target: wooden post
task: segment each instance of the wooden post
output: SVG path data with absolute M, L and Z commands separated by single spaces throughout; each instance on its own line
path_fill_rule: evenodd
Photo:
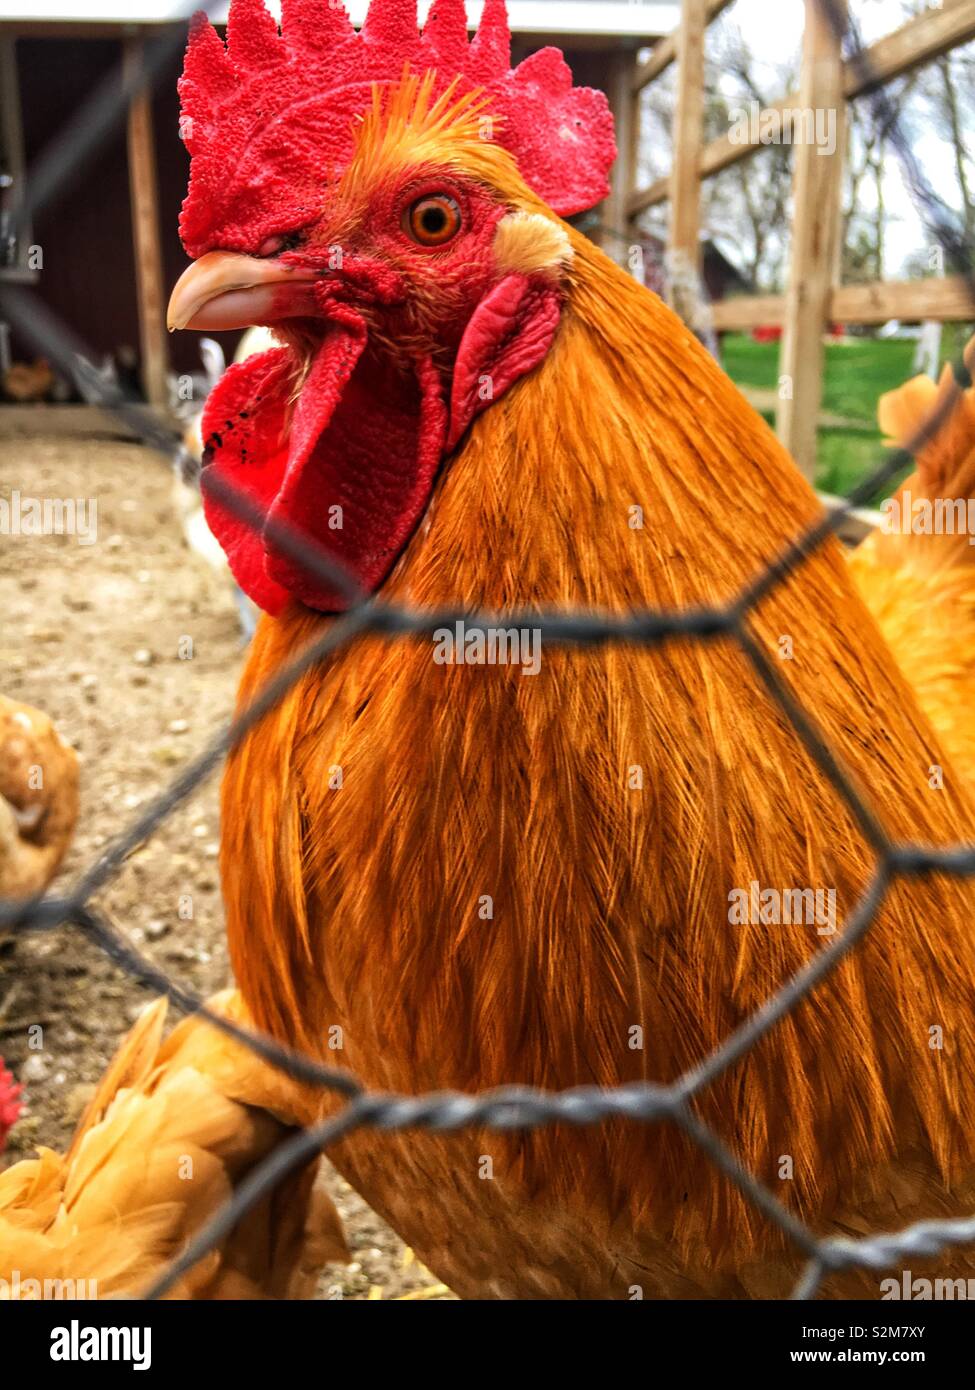
M 795 149 L 792 238 L 785 319 L 780 360 L 780 402 L 777 414 L 777 434 L 806 477 L 813 481 L 817 455 L 817 421 L 821 403 L 824 361 L 823 335 L 839 262 L 836 243 L 839 236 L 845 121 L 844 74 L 839 38 L 818 0 L 805 0 L 806 13 L 798 107 L 803 121 L 833 135 L 831 152 L 807 136 Z M 845 4 L 834 0 L 834 11 L 845 14 Z
M 150 405 L 163 408 L 168 402 L 167 376 L 168 352 L 165 310 L 166 302 L 159 227 L 158 199 L 150 91 L 145 86 L 130 99 L 127 124 L 127 146 L 133 238 L 134 243 L 143 387 Z M 124 46 L 124 81 L 135 83 L 143 65 L 143 40 L 126 40 Z
M 634 91 L 634 77 L 636 69 L 636 50 L 621 48 L 611 55 L 607 95 L 613 116 L 617 146 L 617 156 L 610 174 L 611 191 L 601 208 L 602 222 L 607 230 L 599 238 L 602 248 L 621 265 L 626 265 L 628 247 L 625 239 L 633 226 L 627 209 L 636 184 L 636 155 L 639 132 L 639 93 Z
M 693 322 L 697 316 L 697 285 L 700 267 L 700 156 L 703 140 L 704 90 L 704 41 L 710 7 L 708 0 L 683 0 L 676 40 L 677 88 L 673 135 L 673 161 L 670 182 L 670 218 L 668 278 L 671 286 L 671 303 L 686 321 Z

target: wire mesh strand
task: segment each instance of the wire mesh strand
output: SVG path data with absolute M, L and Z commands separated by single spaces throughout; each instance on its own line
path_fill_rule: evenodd
M 812 1298 L 830 1273 L 851 1268 L 882 1270 L 909 1256 L 929 1256 L 975 1240 L 975 1217 L 920 1221 L 894 1233 L 851 1239 L 818 1237 L 745 1168 L 691 1107 L 695 1097 L 734 1064 L 828 977 L 870 930 L 895 879 L 934 873 L 975 877 L 975 845 L 941 849 L 893 843 L 808 714 L 789 691 L 750 632 L 748 618 L 758 603 L 842 527 L 851 510 L 890 482 L 945 425 L 972 379 L 962 361 L 953 364 L 955 385 L 904 449 L 887 450 L 883 461 L 838 508 L 808 528 L 727 606 L 672 612 L 637 610 L 624 615 L 561 611 L 488 614 L 462 609 L 422 611 L 363 594 L 334 556 L 280 522 L 269 522 L 250 498 L 224 479 L 213 479 L 210 491 L 243 522 L 269 531 L 278 549 L 351 599 L 352 606 L 282 669 L 81 876 L 68 894 L 0 904 L 0 923 L 19 931 L 43 931 L 70 924 L 138 983 L 165 995 L 180 1011 L 199 1015 L 298 1081 L 335 1092 L 347 1102 L 338 1114 L 283 1141 L 245 1180 L 144 1296 L 158 1299 L 229 1233 L 237 1222 L 290 1172 L 356 1130 L 455 1130 L 476 1126 L 502 1131 L 560 1124 L 589 1125 L 614 1117 L 642 1123 L 674 1123 L 705 1152 L 714 1164 L 807 1258 L 792 1298 Z M 613 1088 L 581 1087 L 555 1092 L 512 1085 L 477 1094 L 443 1092 L 414 1096 L 368 1093 L 357 1079 L 210 1011 L 204 1002 L 138 953 L 96 912 L 91 899 L 119 870 L 132 849 L 143 842 L 275 705 L 302 674 L 364 632 L 398 640 L 421 637 L 462 618 L 469 629 L 501 623 L 539 628 L 543 642 L 582 645 L 622 642 L 655 648 L 675 638 L 735 641 L 821 771 L 843 799 L 876 857 L 875 871 L 839 935 L 810 959 L 712 1052 L 671 1084 L 632 1083 Z M 147 445 L 172 460 L 180 442 L 147 411 L 132 405 L 86 367 L 84 345 L 28 290 L 0 282 L 0 305 L 16 328 L 76 383 L 84 396 L 114 414 Z M 168 41 L 136 80 L 102 89 L 38 162 L 36 189 L 23 203 L 24 216 L 58 195 L 81 158 L 92 152 L 121 119 L 128 99 L 144 84 L 158 81 L 174 48 Z M 975 290 L 972 248 L 928 184 L 881 83 L 869 96 L 878 118 L 883 120 L 929 231 Z M 818 0 L 823 13 L 846 45 L 850 64 L 869 72 L 869 60 L 854 25 L 833 0 Z

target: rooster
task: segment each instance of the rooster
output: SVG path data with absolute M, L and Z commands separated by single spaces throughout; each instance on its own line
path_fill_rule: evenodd
M 489 0 L 470 44 L 461 0 L 438 0 L 421 35 L 404 0 L 374 0 L 361 34 L 323 0 L 285 0 L 281 34 L 259 0 L 232 0 L 226 48 L 206 21 L 194 26 L 181 87 L 192 178 L 180 228 L 193 261 L 170 301 L 172 326 L 211 329 L 270 324 L 282 346 L 229 370 L 206 405 L 204 490 L 209 521 L 241 586 L 264 611 L 241 687 L 242 708 L 350 604 L 349 591 L 283 541 L 293 531 L 323 547 L 365 593 L 426 608 L 686 609 L 730 603 L 820 512 L 814 495 L 774 437 L 676 315 L 562 220 L 603 198 L 614 144 L 605 100 L 575 87 L 557 51 L 543 49 L 511 72 L 503 3 Z M 222 878 L 233 964 L 249 1017 L 279 1040 L 344 1064 L 379 1092 L 672 1081 L 706 1057 L 792 974 L 836 938 L 874 871 L 876 849 L 733 640 L 544 650 L 540 666 L 436 661 L 430 642 L 363 635 L 305 670 L 230 756 L 223 784 Z M 888 888 L 872 931 L 819 988 L 701 1091 L 693 1106 L 745 1165 L 820 1234 L 860 1234 L 975 1208 L 974 886 L 932 873 Z M 679 1127 L 614 1122 L 513 1132 L 351 1132 L 329 1151 L 340 1171 L 448 1286 L 467 1297 L 779 1297 L 791 1288 L 804 1256 Z M 973 803 L 830 541 L 761 598 L 745 618 L 751 640 L 805 706 L 893 841 L 952 845 L 972 832 Z M 729 905 L 752 885 L 832 894 L 836 927 L 734 914 Z M 877 1297 L 880 1275 L 853 1269 L 829 1278 L 828 1293 Z M 248 528 L 226 503 L 233 484 L 267 515 L 263 530 Z M 937 1262 L 941 1275 L 972 1269 L 971 1253 L 955 1249 Z M 323 1117 L 340 1102 L 319 1096 L 308 1104 Z
M 161 999 L 143 1013 L 100 1082 L 63 1159 L 47 1149 L 0 1174 L 0 1295 L 104 1297 L 142 1291 L 157 1279 L 216 1207 L 226 1201 L 242 1178 L 287 1137 L 303 1105 L 296 1087 L 250 1051 L 198 1017 L 185 1020 L 163 1042 L 166 1002 Z M 215 1251 L 170 1290 L 172 1297 L 236 1299 L 309 1296 L 325 1261 L 347 1262 L 348 1254 L 336 1211 L 316 1180 L 317 1159 L 248 1211 Z M 237 1023 L 245 1019 L 239 997 L 229 991 L 210 1002 L 213 1009 Z M 4 1074 L 0 1070 L 0 1147 L 6 1115 L 16 1118 L 17 1092 L 7 1093 L 9 1110 L 5 1111 Z M 41 1293 L 47 1283 L 62 1293 Z
M 674 315 L 560 219 L 603 196 L 612 143 L 601 99 L 576 90 L 552 49 L 510 72 L 503 6 L 491 2 L 469 47 L 461 4 L 440 0 L 420 37 L 406 5 L 375 0 L 359 37 L 334 8 L 289 6 L 280 36 L 261 5 L 237 0 L 224 49 L 208 26 L 194 31 L 182 86 L 194 167 L 180 227 L 194 263 L 173 294 L 176 326 L 271 324 L 287 346 L 230 371 L 207 405 L 208 479 L 238 484 L 275 520 L 320 543 L 369 592 L 422 606 L 682 609 L 729 603 L 818 513 L 816 499 L 770 432 Z M 728 899 L 751 883 L 832 892 L 840 924 L 865 888 L 876 856 L 859 827 L 733 643 L 673 641 L 661 649 L 546 650 L 540 674 L 434 663 L 429 646 L 366 638 L 307 671 L 229 760 L 223 788 L 223 880 L 234 969 L 258 1025 L 318 1055 L 330 1028 L 341 1027 L 347 1064 L 372 1087 L 393 1091 L 672 1080 L 707 1054 L 825 943 L 814 925 L 733 924 Z M 972 885 L 935 876 L 894 886 L 861 950 L 696 1101 L 700 1116 L 817 1232 L 858 1232 L 971 1208 L 975 1194 Z M 618 1125 L 513 1135 L 354 1134 L 335 1148 L 338 1168 L 450 1287 L 468 1296 L 732 1296 L 786 1293 L 801 1259 L 678 1129 Z M 748 623 L 896 842 L 956 843 L 972 833 L 972 803 L 830 542 L 761 601 Z M 209 515 L 242 586 L 265 611 L 242 685 L 244 705 L 347 601 L 282 547 L 275 527 L 258 534 L 233 518 L 211 485 Z M 874 1276 L 851 1271 L 830 1281 L 833 1293 L 878 1294 Z M 970 1255 L 955 1252 L 940 1268 L 969 1268 Z M 928 784 L 931 764 L 946 768 L 943 788 Z
M 975 673 L 975 388 L 970 386 L 957 398 L 951 367 L 945 366 L 939 384 L 922 374 L 880 398 L 878 424 L 892 443 L 908 449 L 930 419 L 948 414 L 943 427 L 917 451 L 917 470 L 884 505 L 885 521 L 850 556 L 856 582 L 959 773 L 975 788 L 975 723 L 972 718 Z M 975 367 L 975 340 L 970 339 L 963 358 L 970 373 Z

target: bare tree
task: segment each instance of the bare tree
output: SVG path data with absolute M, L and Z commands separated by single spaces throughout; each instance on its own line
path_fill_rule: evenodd
M 757 291 L 774 292 L 782 287 L 788 244 L 787 232 L 791 202 L 792 152 L 788 144 L 772 144 L 733 165 L 703 186 L 703 208 L 705 223 L 716 236 L 722 236 L 738 248 L 739 268 Z M 737 24 L 728 16 L 713 27 L 706 71 L 707 91 L 706 120 L 711 136 L 726 134 L 745 109 L 766 110 L 791 90 L 797 80 L 796 63 L 770 65 L 759 62 Z
M 845 161 L 845 184 L 841 235 L 842 257 L 841 264 L 842 278 L 850 283 L 884 279 L 885 273 L 885 255 L 888 218 L 885 182 L 890 166 L 890 137 L 893 124 L 917 85 L 918 74 L 912 74 L 891 90 L 891 99 L 884 114 L 880 116 L 867 99 L 850 103 L 847 109 L 847 143 Z M 864 201 L 868 188 L 873 196 L 869 204 Z
M 975 209 L 971 198 L 970 150 L 972 143 L 972 132 L 975 125 L 975 104 L 972 100 L 972 81 L 975 76 L 975 56 L 970 49 L 965 53 L 945 54 L 935 64 L 936 77 L 934 103 L 939 109 L 951 139 L 954 152 L 954 165 L 960 199 L 962 219 L 966 240 L 970 242 L 975 238 Z

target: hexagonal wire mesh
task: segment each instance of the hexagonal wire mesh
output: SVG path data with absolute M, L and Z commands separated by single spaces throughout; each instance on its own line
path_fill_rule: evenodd
M 908 1256 L 929 1256 L 975 1239 L 975 1217 L 919 1221 L 897 1232 L 854 1239 L 819 1238 L 766 1188 L 692 1111 L 690 1102 L 824 981 L 870 929 L 894 878 L 932 873 L 975 876 L 975 845 L 940 850 L 892 842 L 748 630 L 747 619 L 756 605 L 843 524 L 850 512 L 896 476 L 943 427 L 972 378 L 961 360 L 953 365 L 955 388 L 919 429 L 910 450 L 893 448 L 842 505 L 800 536 L 727 606 L 670 613 L 642 610 L 620 615 L 534 610 L 491 615 L 459 609 L 421 611 L 362 594 L 345 570 L 323 550 L 278 521 L 269 521 L 249 497 L 221 478 L 211 485 L 211 494 L 244 522 L 264 530 L 283 552 L 354 600 L 350 609 L 276 675 L 80 877 L 69 893 L 0 904 L 0 926 L 38 932 L 69 923 L 142 985 L 164 994 L 183 1012 L 198 1014 L 301 1082 L 333 1090 L 347 1102 L 339 1114 L 284 1141 L 236 1189 L 233 1196 L 145 1294 L 157 1299 L 229 1232 L 244 1213 L 291 1171 L 351 1132 L 368 1126 L 387 1131 L 426 1127 L 447 1131 L 476 1126 L 501 1130 L 561 1123 L 595 1124 L 609 1117 L 676 1124 L 705 1151 L 720 1171 L 783 1232 L 808 1259 L 791 1297 L 812 1298 L 828 1273 L 852 1267 L 881 1270 Z M 96 913 L 91 900 L 129 856 L 272 708 L 300 675 L 361 633 L 421 637 L 460 620 L 470 629 L 497 623 L 540 629 L 542 642 L 591 645 L 615 641 L 654 647 L 674 638 L 736 640 L 819 768 L 844 800 L 877 858 L 874 873 L 839 936 L 810 959 L 711 1053 L 671 1084 L 633 1083 L 614 1088 L 578 1087 L 556 1093 L 512 1085 L 473 1095 L 445 1091 L 416 1096 L 371 1094 L 355 1079 L 210 1012 L 202 1001 L 139 955 Z M 117 416 L 146 444 L 171 462 L 179 440 L 90 370 L 84 344 L 27 289 L 0 282 L 0 307 L 17 329 L 76 383 L 86 397 Z M 133 92 L 158 80 L 184 39 L 177 25 L 138 74 L 99 89 L 34 167 L 18 216 L 26 219 L 57 194 L 63 183 L 118 123 Z M 972 249 L 917 163 L 886 89 L 878 82 L 868 98 L 894 149 L 923 221 L 952 266 L 974 283 Z M 818 0 L 852 64 L 866 77 L 870 63 L 855 24 L 833 0 Z

